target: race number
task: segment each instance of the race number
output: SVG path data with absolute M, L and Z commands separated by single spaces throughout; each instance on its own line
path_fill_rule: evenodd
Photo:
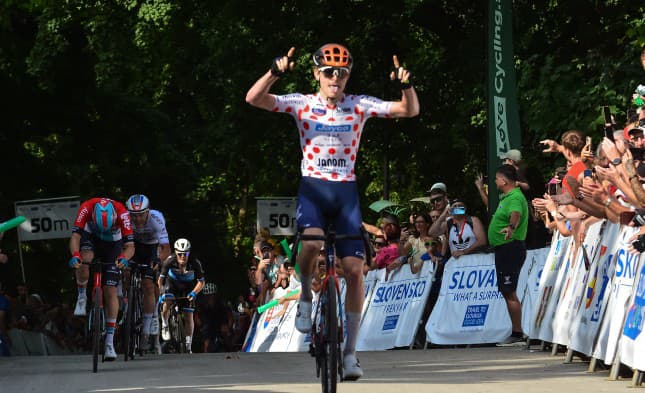
M 257 225 L 259 229 L 264 227 L 269 228 L 271 235 L 281 235 L 288 236 L 295 235 L 297 230 L 296 217 L 296 207 L 297 203 L 296 198 L 257 198 Z

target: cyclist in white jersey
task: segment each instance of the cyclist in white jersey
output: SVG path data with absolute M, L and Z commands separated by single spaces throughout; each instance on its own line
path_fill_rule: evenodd
M 338 44 L 325 44 L 313 56 L 313 75 L 319 84 L 319 93 L 306 95 L 296 93 L 282 96 L 269 93 L 271 86 L 283 75 L 293 69 L 295 48 L 291 48 L 286 56 L 277 57 L 272 63 L 271 68 L 248 91 L 246 101 L 251 105 L 270 111 L 288 113 L 295 118 L 298 129 L 302 154 L 301 168 L 302 178 L 298 195 L 297 219 L 300 230 L 306 235 L 323 235 L 328 219 L 332 220 L 336 233 L 354 235 L 359 234 L 362 221 L 359 208 L 354 167 L 364 124 L 371 117 L 395 118 L 416 116 L 419 112 L 419 102 L 410 78 L 410 72 L 399 65 L 397 57 L 393 56 L 394 70 L 389 77 L 401 86 L 401 101 L 385 101 L 371 96 L 344 94 L 345 87 L 351 73 L 353 63 L 351 55 L 345 46 Z M 337 253 L 341 260 L 347 283 L 347 290 L 345 306 L 347 319 L 347 337 L 343 356 L 344 376 L 348 379 L 358 379 L 363 375 L 355 353 L 363 299 L 362 269 L 364 254 L 363 244 L 360 240 L 337 241 Z M 297 258 L 301 273 L 302 288 L 295 325 L 300 332 L 308 332 L 311 328 L 311 282 L 316 260 L 322 245 L 322 241 L 306 241 Z
M 158 310 L 156 306 L 156 301 L 159 295 L 159 289 L 156 285 L 155 273 L 158 269 L 158 261 L 165 260 L 170 254 L 169 237 L 166 228 L 164 216 L 161 212 L 149 208 L 149 200 L 145 195 L 136 194 L 129 197 L 126 203 L 126 207 L 129 212 L 133 226 L 135 245 L 135 253 L 132 259 L 138 263 L 142 269 L 143 314 L 142 341 L 144 349 L 149 349 L 149 336 L 153 335 L 153 343 L 159 352 L 160 348 L 158 337 L 159 332 L 158 323 Z

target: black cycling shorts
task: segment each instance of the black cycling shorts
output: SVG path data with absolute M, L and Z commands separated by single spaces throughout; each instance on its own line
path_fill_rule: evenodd
M 117 258 L 123 251 L 123 244 L 121 240 L 111 242 L 102 240 L 86 231 L 83 231 L 81 235 L 81 240 L 80 249 L 84 251 L 92 251 L 94 254 L 94 258 L 100 258 L 103 263 L 110 263 L 102 265 L 102 285 L 113 286 L 117 286 L 121 277 L 121 271 L 115 264 Z
M 338 234 L 349 235 L 357 235 L 361 234 L 362 221 L 359 204 L 358 192 L 356 182 L 341 182 L 327 181 L 310 177 L 302 177 L 298 193 L 297 216 L 297 224 L 299 229 L 316 228 L 326 229 L 328 225 L 327 218 L 331 219 L 334 231 Z M 341 258 L 348 256 L 364 258 L 364 245 L 362 240 L 340 240 L 335 243 L 337 256 Z
M 153 269 L 157 261 L 158 257 L 158 244 L 147 244 L 139 243 L 135 241 L 135 253 L 131 260 L 135 261 L 138 264 L 142 273 L 142 277 L 146 279 L 154 280 L 155 276 Z

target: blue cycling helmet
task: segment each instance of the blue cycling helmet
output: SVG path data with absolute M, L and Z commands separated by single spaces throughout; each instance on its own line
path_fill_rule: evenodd
M 117 213 L 112 203 L 109 199 L 103 198 L 99 202 L 95 203 L 93 210 L 92 215 L 93 220 L 97 228 L 101 232 L 106 233 L 111 231 L 117 220 Z

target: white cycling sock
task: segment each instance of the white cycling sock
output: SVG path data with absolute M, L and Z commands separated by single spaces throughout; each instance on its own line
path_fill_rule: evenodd
M 310 302 L 312 301 L 311 280 L 311 278 L 302 277 L 301 286 L 301 290 L 300 299 Z
M 168 319 L 165 319 L 162 315 L 162 325 L 163 327 L 167 327 L 168 325 Z
M 143 316 L 143 334 L 145 335 L 149 335 L 151 330 L 152 318 L 152 313 L 144 313 Z
M 353 312 L 347 312 L 346 325 L 347 332 L 347 336 L 343 353 L 346 355 L 355 354 L 355 350 L 357 338 L 359 332 L 361 313 Z
M 115 318 L 109 319 L 111 318 L 106 318 L 106 330 L 105 343 L 111 345 L 113 345 L 113 339 L 115 330 L 116 320 Z
M 77 281 L 78 297 L 81 298 L 86 298 L 87 296 L 87 286 L 88 280 L 84 280 L 86 281 L 78 282 Z

